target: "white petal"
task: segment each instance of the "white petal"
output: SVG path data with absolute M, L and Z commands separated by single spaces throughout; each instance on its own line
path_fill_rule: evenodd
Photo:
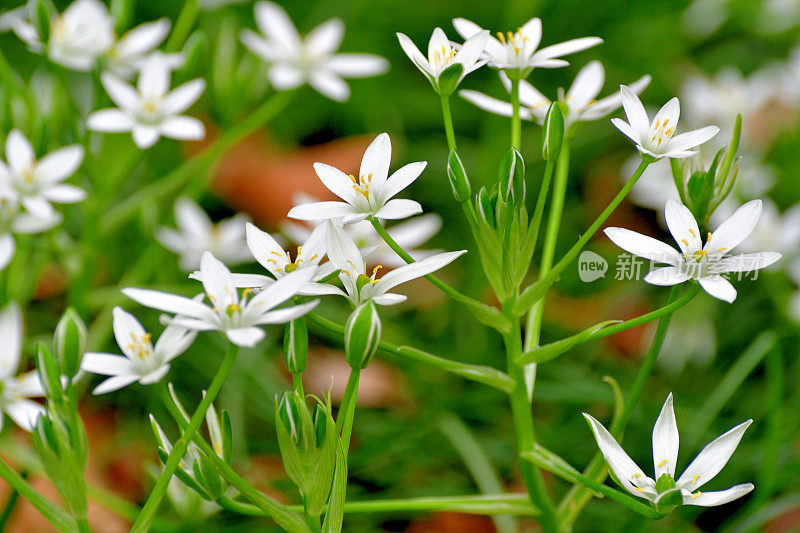
M 42 397 L 46 395 L 41 380 L 40 376 L 37 370 L 33 370 L 17 376 L 13 385 L 14 393 L 27 397 Z
M 723 505 L 739 498 L 751 492 L 754 488 L 753 484 L 747 483 L 734 486 L 726 490 L 688 494 L 684 494 L 684 505 L 689 505 L 702 506 L 706 507 Z
M 248 304 L 248 309 L 250 306 L 262 313 L 272 309 L 296 295 L 304 286 L 310 282 L 314 274 L 314 269 L 303 268 L 287 274 L 273 283 L 266 287 L 253 298 Z
M 668 267 L 658 268 L 652 270 L 645 276 L 644 281 L 653 285 L 666 286 L 670 286 L 685 282 L 692 278 L 690 269 L 686 266 L 681 267 L 669 266 Z
M 380 190 L 380 197 L 378 201 L 381 203 L 391 198 L 407 187 L 417 179 L 427 166 L 427 162 L 422 161 L 408 164 L 395 171 L 387 180 L 383 187 Z
M 112 312 L 113 318 L 113 330 L 118 345 L 123 352 L 129 359 L 134 360 L 138 357 L 138 353 L 129 348 L 132 342 L 136 343 L 146 335 L 147 333 L 139 321 L 131 314 L 119 307 L 115 307 Z
M 353 182 L 348 175 L 336 168 L 326 164 L 318 162 L 314 164 L 314 169 L 320 180 L 327 188 L 346 202 L 353 204 L 355 201 L 357 193 L 353 186 Z
M 163 356 L 165 362 L 170 361 L 187 350 L 194 341 L 197 335 L 197 331 L 191 330 L 174 325 L 168 325 L 159 337 L 154 347 L 154 352 Z
M 7 378 L 14 375 L 19 365 L 22 350 L 23 334 L 23 328 L 20 308 L 16 302 L 10 302 L 0 313 L 0 337 L 3 343 L 3 348 L 0 352 L 0 378 Z
M 578 109 L 583 108 L 597 97 L 604 83 L 605 77 L 603 66 L 599 61 L 592 61 L 579 71 L 566 95 L 567 103 L 571 109 Z
M 278 60 L 284 55 L 279 47 L 266 41 L 263 37 L 247 29 L 240 31 L 240 40 L 244 45 L 248 49 L 255 54 L 265 60 L 271 62 Z
M 313 262 L 318 263 L 326 252 L 326 245 L 325 241 L 326 235 L 326 226 L 323 224 L 318 224 L 303 243 L 301 250 L 298 252 L 297 259 L 307 262 Z
M 293 65 L 284 63 L 279 63 L 271 66 L 268 72 L 269 80 L 277 91 L 293 89 L 303 84 L 306 78 L 304 72 Z
M 671 198 L 667 200 L 665 208 L 665 217 L 668 228 L 684 254 L 690 255 L 702 249 L 702 244 L 699 227 L 694 217 L 689 209 L 678 201 Z
M 781 259 L 782 254 L 775 252 L 756 252 L 754 253 L 742 254 L 723 258 L 711 266 L 710 271 L 718 274 L 732 272 L 747 272 L 761 269 L 769 266 Z
M 250 327 L 246 328 L 229 329 L 225 331 L 225 334 L 231 343 L 244 347 L 253 347 L 265 337 L 265 332 L 261 329 L 257 327 Z
M 596 37 L 584 37 L 570 40 L 543 48 L 536 52 L 534 55 L 535 60 L 544 59 L 551 59 L 565 55 L 575 53 L 601 44 L 603 40 Z
M 306 314 L 316 307 L 320 301 L 318 300 L 314 300 L 303 304 L 286 307 L 264 313 L 259 319 L 258 324 L 280 324 L 289 322 Z
M 710 276 L 701 278 L 698 281 L 703 289 L 710 295 L 718 299 L 731 303 L 736 299 L 737 291 L 728 280 L 719 275 Z
M 85 190 L 75 186 L 66 184 L 60 184 L 47 189 L 42 192 L 43 196 L 49 200 L 56 203 L 74 203 L 82 201 L 86 198 L 87 194 Z
M 761 200 L 753 200 L 745 204 L 735 211 L 732 216 L 719 225 L 712 235 L 707 244 L 707 248 L 710 253 L 724 252 L 726 253 L 741 243 L 746 238 L 750 235 L 757 224 L 762 210 L 762 204 Z
M 468 39 L 474 35 L 479 33 L 484 30 L 472 21 L 462 18 L 454 18 L 453 21 L 453 25 L 456 30 L 464 39 Z
M 599 447 L 609 466 L 624 488 L 636 496 L 652 499 L 652 496 L 640 490 L 630 481 L 633 479 L 641 479 L 648 480 L 641 470 L 625 452 L 611 434 L 607 431 L 605 427 L 590 415 L 583 413 L 583 415 L 589 423 Z
M 707 126 L 702 128 L 681 134 L 674 137 L 669 140 L 664 147 L 664 151 L 682 151 L 700 146 L 715 136 L 719 132 L 719 128 L 715 126 Z
M 159 128 L 149 125 L 145 126 L 137 123 L 133 125 L 132 136 L 134 141 L 139 148 L 146 149 L 152 146 L 160 138 Z
M 311 86 L 323 95 L 335 101 L 342 102 L 347 100 L 350 95 L 350 89 L 347 83 L 336 73 L 326 70 L 316 70 L 311 73 L 308 81 Z
M 213 231 L 213 225 L 210 219 L 203 209 L 196 203 L 192 200 L 186 197 L 181 197 L 176 200 L 174 207 L 175 221 L 180 230 L 199 241 L 205 240 L 209 234 Z
M 480 108 L 491 113 L 508 117 L 512 116 L 513 108 L 510 102 L 506 102 L 487 95 L 478 91 L 470 90 L 461 90 L 457 93 L 463 98 Z M 525 109 L 521 108 L 521 116 Z
M 360 177 L 366 177 L 372 174 L 372 186 L 380 189 L 383 185 L 388 177 L 388 173 L 391 160 L 391 142 L 388 133 L 382 133 L 373 140 L 364 153 L 360 167 Z
M 131 375 L 135 374 L 131 360 L 129 358 L 117 355 L 103 353 L 87 352 L 81 361 L 81 369 L 91 373 L 110 376 L 121 375 Z
M 202 255 L 200 268 L 202 275 L 202 284 L 209 299 L 215 307 L 221 310 L 226 310 L 231 304 L 238 304 L 238 295 L 229 269 L 210 252 L 206 251 Z
M 375 215 L 378 218 L 392 220 L 396 220 L 406 218 L 421 213 L 422 209 L 421 205 L 416 201 L 407 199 L 393 199 L 386 203 Z
M 734 427 L 710 443 L 703 449 L 682 474 L 676 483 L 679 488 L 693 492 L 709 481 L 721 471 L 736 449 L 745 431 L 751 425 L 752 419 Z
M 441 229 L 442 223 L 442 218 L 438 215 L 434 213 L 430 213 L 397 224 L 387 230 L 391 237 L 400 245 L 406 249 L 416 248 L 427 241 Z
M 295 49 L 299 47 L 300 43 L 300 37 L 295 26 L 287 14 L 281 7 L 274 3 L 265 1 L 261 1 L 256 4 L 254 10 L 255 20 L 257 25 L 264 35 L 270 39 L 278 42 L 289 49 Z
M 396 286 L 411 280 L 427 275 L 440 269 L 449 264 L 467 251 L 465 249 L 460 251 L 448 252 L 439 254 L 393 269 L 381 278 L 379 282 L 373 286 L 378 294 L 384 293 Z
M 305 52 L 311 57 L 327 56 L 335 52 L 340 46 L 344 33 L 344 24 L 339 18 L 334 18 L 319 25 L 309 32 L 304 40 Z
M 622 100 L 622 104 L 629 123 L 636 136 L 635 142 L 639 142 L 644 135 L 649 131 L 650 124 L 645 110 L 638 96 L 627 86 L 621 85 L 620 92 Z
M 156 48 L 166 37 L 169 32 L 171 23 L 168 19 L 163 18 L 156 21 L 142 24 L 126 32 L 116 43 L 116 52 L 121 56 L 126 57 L 144 54 Z
M 612 118 L 611 120 L 612 124 L 620 130 L 623 134 L 636 143 L 640 143 L 641 139 L 640 135 L 635 131 L 631 125 L 618 118 Z
M 371 298 L 373 302 L 377 305 L 382 305 L 386 306 L 391 305 L 395 305 L 403 302 L 407 300 L 407 296 L 393 293 L 386 293 L 384 294 L 377 295 Z
M 680 105 L 677 97 L 673 97 L 658 111 L 653 120 L 649 130 L 648 138 L 656 137 L 658 129 L 667 130 L 676 128 L 680 115 Z M 666 144 L 661 151 L 665 152 L 668 150 Z
M 594 103 L 589 105 L 581 114 L 581 120 L 593 120 L 609 114 L 619 108 L 622 104 L 621 94 L 617 92 L 609 96 L 601 99 Z M 638 95 L 649 85 L 651 78 L 648 74 L 638 80 L 630 84 L 629 88 Z
M 185 315 L 203 320 L 208 319 L 212 311 L 205 305 L 192 299 L 164 292 L 147 289 L 130 288 L 126 288 L 121 291 L 127 296 L 141 305 L 169 313 Z
M 55 151 L 45 156 L 37 163 L 35 172 L 37 180 L 44 184 L 57 182 L 65 179 L 77 171 L 80 166 L 83 159 L 83 147 L 79 145 L 72 145 Z
M 168 93 L 160 103 L 159 108 L 160 112 L 166 115 L 173 115 L 182 113 L 191 107 L 197 100 L 205 89 L 205 81 L 202 79 L 196 79 L 181 85 Z
M 128 114 L 121 110 L 116 108 L 108 108 L 93 112 L 87 119 L 87 128 L 94 131 L 111 132 L 122 132 L 131 131 L 134 126 L 134 122 Z
M 683 261 L 681 254 L 672 247 L 667 244 L 652 238 L 627 229 L 612 227 L 604 229 L 604 232 L 616 245 L 630 253 L 649 260 L 659 262 L 670 264 L 674 266 L 680 265 Z
M 654 468 L 655 466 L 655 479 L 657 480 L 665 473 L 674 478 L 679 446 L 679 435 L 673 405 L 673 397 L 671 392 L 667 398 L 663 406 L 659 416 L 654 426 L 652 437 Z
M 286 253 L 283 249 L 271 235 L 259 229 L 250 223 L 246 223 L 246 243 L 252 255 L 264 268 L 273 273 L 284 265 L 287 261 Z
M 151 98 L 155 100 L 159 100 L 166 95 L 169 90 L 171 74 L 169 65 L 159 57 L 155 56 L 150 56 L 142 65 L 139 74 L 137 86 L 139 93 L 145 98 Z
M 101 81 L 109 96 L 120 108 L 127 110 L 138 110 L 140 106 L 140 98 L 136 90 L 130 85 L 113 74 L 107 73 L 101 74 Z
M 202 140 L 205 136 L 205 129 L 203 123 L 199 120 L 195 118 L 187 116 L 174 116 L 166 119 L 160 124 L 159 129 L 161 136 L 182 140 Z
M 30 432 L 36 424 L 39 416 L 45 413 L 45 408 L 41 405 L 30 400 L 25 399 L 7 403 L 3 408 L 14 421 L 18 425 L 23 429 Z
M 355 209 L 349 204 L 344 202 L 329 201 L 317 202 L 295 206 L 288 212 L 287 217 L 302 220 L 324 220 L 342 217 L 355 213 Z
M 541 41 L 542 31 L 542 22 L 538 17 L 534 17 L 527 22 L 520 28 L 520 32 L 523 36 L 528 38 L 527 45 L 530 49 L 537 49 Z
M 8 135 L 5 148 L 6 152 L 6 156 L 9 166 L 18 173 L 22 172 L 33 165 L 35 161 L 35 156 L 32 145 L 24 135 L 18 129 L 13 129 Z
M 107 379 L 95 388 L 92 393 L 95 395 L 100 395 L 115 391 L 125 387 L 135 382 L 139 379 L 139 375 L 119 375 Z
M 428 76 L 432 76 L 432 69 L 427 59 L 422 54 L 413 42 L 405 34 L 397 33 L 398 39 L 403 50 L 419 70 L 424 74 Z
M 10 233 L 6 233 L 1 235 L 0 236 L 0 271 L 2 271 L 10 262 L 13 257 L 15 250 L 15 241 Z
M 326 246 L 328 255 L 330 260 L 337 269 L 341 269 L 348 272 L 354 277 L 364 272 L 364 262 L 361 253 L 352 238 L 340 228 L 334 225 L 332 221 L 327 221 Z
M 47 200 L 47 199 L 41 196 L 28 196 L 21 199 L 21 203 L 25 209 L 27 211 L 36 218 L 42 219 L 46 219 L 54 216 L 54 211 L 52 205 Z
M 476 68 L 476 64 L 484 51 L 489 34 L 488 31 L 484 31 L 471 37 L 461 46 L 456 55 L 455 60 L 464 66 L 464 73 L 462 77 Z M 481 62 L 477 66 L 485 64 Z
M 139 378 L 139 382 L 143 385 L 149 385 L 155 383 L 159 381 L 166 375 L 170 368 L 170 365 L 165 364 L 157 369 Z
M 338 54 L 330 58 L 325 64 L 325 68 L 340 76 L 347 78 L 358 78 L 369 77 L 381 74 L 385 72 L 389 69 L 389 64 L 387 60 L 379 56 L 368 54 L 349 54 Z

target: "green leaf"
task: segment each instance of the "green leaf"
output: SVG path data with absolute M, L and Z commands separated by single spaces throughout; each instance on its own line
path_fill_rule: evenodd
M 337 438 L 336 449 L 336 463 L 334 477 L 330 496 L 322 529 L 323 533 L 340 533 L 342 529 L 347 483 L 347 455 L 341 443 Z
M 593 334 L 607 326 L 613 324 L 620 323 L 620 320 L 609 320 L 597 324 L 577 334 L 534 349 L 523 354 L 516 360 L 516 364 L 521 364 L 540 363 L 551 360 L 559 356 L 577 346 L 588 341 Z

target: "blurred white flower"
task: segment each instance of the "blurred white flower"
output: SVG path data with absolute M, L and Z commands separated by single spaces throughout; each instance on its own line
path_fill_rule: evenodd
M 559 91 L 559 100 L 566 110 L 565 124 L 567 128 L 575 122 L 597 120 L 617 110 L 622 104 L 621 94 L 618 92 L 599 100 L 595 100 L 603 87 L 605 76 L 602 64 L 598 61 L 592 61 L 580 70 L 568 91 L 564 95 L 563 90 Z M 519 88 L 520 116 L 526 120 L 535 120 L 542 123 L 552 102 L 526 81 L 521 79 Z M 512 104 L 503 100 L 499 100 L 474 90 L 462 90 L 458 94 L 485 111 L 505 116 L 512 116 Z M 630 89 L 638 95 L 649 85 L 651 78 L 647 74 L 630 85 Z M 511 81 L 505 73 L 501 72 L 500 77 L 507 92 L 511 91 Z
M 16 246 L 14 240 L 13 233 L 20 234 L 34 234 L 44 232 L 61 222 L 61 215 L 57 212 L 53 212 L 51 216 L 41 217 L 21 211 L 19 203 L 14 200 L 0 197 L 0 270 L 4 269 L 14 256 Z
M 111 376 L 94 389 L 93 394 L 103 394 L 123 388 L 137 381 L 144 385 L 156 383 L 168 372 L 172 360 L 183 353 L 193 342 L 198 332 L 172 325 L 168 326 L 153 346 L 150 333 L 146 332 L 139 321 L 133 315 L 116 306 L 113 310 L 113 330 L 118 345 L 124 355 L 90 352 L 84 354 L 81 364 L 81 369 L 90 373 Z
M 737 295 L 736 288 L 721 274 L 750 272 L 767 267 L 780 259 L 782 254 L 775 252 L 760 252 L 730 256 L 726 255 L 748 237 L 758 223 L 762 207 L 761 200 L 754 200 L 744 205 L 709 234 L 705 246 L 702 242 L 698 225 L 689 209 L 675 200 L 666 201 L 665 218 L 670 232 L 680 248 L 680 253 L 669 245 L 652 238 L 624 228 L 610 227 L 603 231 L 616 245 L 630 253 L 648 260 L 669 265 L 651 270 L 644 278 L 646 282 L 656 285 L 669 286 L 685 282 L 691 279 L 697 280 L 703 289 L 711 296 L 732 303 Z
M 602 39 L 595 37 L 580 38 L 553 45 L 537 50 L 542 38 L 542 26 L 540 18 L 532 18 L 514 33 L 509 31 L 505 34 L 498 32 L 496 38 L 490 35 L 487 40 L 483 56 L 491 67 L 502 70 L 515 71 L 512 77 L 526 78 L 534 68 L 554 68 L 566 66 L 568 62 L 557 58 L 561 56 L 581 51 L 603 43 Z M 462 18 L 457 18 L 452 21 L 456 31 L 465 39 L 469 39 L 485 30 L 473 22 Z
M 719 128 L 715 126 L 708 126 L 682 134 L 674 136 L 680 114 L 680 106 L 678 98 L 673 98 L 664 105 L 655 116 L 651 124 L 643 105 L 634 91 L 624 85 L 620 87 L 623 106 L 629 122 L 616 118 L 612 118 L 612 123 L 625 135 L 635 142 L 637 148 L 643 155 L 653 158 L 684 158 L 696 153 L 692 148 L 699 146 L 713 137 L 719 132 Z
M 684 369 L 688 365 L 696 370 L 708 367 L 713 361 L 717 352 L 717 336 L 714 319 L 715 308 L 714 300 L 703 298 L 695 298 L 685 306 L 682 312 L 673 314 L 657 360 L 660 369 L 672 376 L 678 376 Z M 645 335 L 642 339 L 641 345 L 642 353 L 646 352 L 652 343 L 653 335 Z M 652 329 L 655 333 L 655 323 Z
M 323 184 L 344 201 L 332 201 L 316 202 L 293 207 L 288 213 L 287 217 L 302 220 L 320 220 L 342 218 L 345 224 L 363 220 L 371 215 L 383 219 L 402 219 L 422 212 L 421 204 L 411 199 L 390 199 L 414 182 L 426 167 L 427 162 L 418 162 L 407 164 L 388 176 L 391 159 L 391 142 L 387 133 L 381 133 L 367 148 L 363 157 L 358 178 L 352 175 L 348 175 L 329 165 L 319 162 L 314 164 L 314 169 Z
M 23 337 L 21 312 L 17 304 L 13 301 L 0 311 L 0 337 L 3 341 L 4 347 L 0 352 L 0 429 L 2 425 L 2 412 L 7 413 L 16 424 L 27 431 L 31 431 L 35 425 L 39 415 L 45 412 L 45 407 L 29 399 L 35 397 L 42 397 L 45 393 L 37 371 L 31 371 L 15 377 L 21 358 Z
M 98 66 L 107 67 L 123 76 L 129 76 L 139 68 L 144 58 L 164 40 L 170 29 L 170 22 L 166 18 L 144 24 L 132 29 L 117 39 L 114 33 L 114 22 L 106 6 L 98 0 L 76 0 L 62 14 L 51 21 L 49 39 L 47 43 L 42 43 L 36 27 L 21 16 L 11 19 L 9 23 L 15 32 L 33 51 L 46 54 L 50 60 L 68 68 L 79 71 L 89 71 Z
M 437 92 L 444 95 L 448 95 L 452 93 L 465 76 L 483 66 L 487 62 L 481 59 L 488 36 L 488 31 L 480 32 L 467 39 L 465 43 L 457 48 L 452 46 L 442 29 L 437 27 L 429 40 L 427 60 L 413 42 L 404 33 L 397 33 L 400 44 L 406 54 L 418 68 L 428 79 Z M 447 87 L 440 86 L 440 76 L 453 65 L 461 65 L 461 73 L 456 80 L 447 80 Z
M 175 201 L 174 212 L 177 229 L 162 227 L 156 232 L 156 237 L 162 245 L 180 256 L 179 264 L 184 271 L 191 271 L 199 267 L 201 257 L 205 251 L 209 251 L 223 262 L 233 265 L 250 262 L 250 253 L 245 243 L 245 225 L 249 219 L 245 214 L 239 214 L 214 224 L 202 208 L 189 198 L 182 197 Z
M 102 84 L 118 108 L 109 108 L 96 111 L 88 117 L 87 127 L 92 130 L 106 132 L 132 132 L 134 142 L 142 149 L 150 148 L 161 136 L 182 140 L 198 140 L 203 138 L 205 134 L 203 123 L 195 118 L 182 115 L 199 97 L 205 88 L 205 81 L 201 79 L 192 80 L 170 91 L 171 66 L 162 56 L 152 56 L 145 61 L 139 74 L 137 88 L 133 87 L 115 75 L 105 72 L 101 78 Z
M 318 300 L 299 305 L 273 309 L 299 293 L 311 279 L 313 271 L 306 269 L 296 271 L 271 284 L 249 299 L 249 291 L 245 291 L 240 298 L 234 280 L 229 269 L 209 252 L 205 252 L 202 256 L 199 275 L 210 305 L 194 299 L 149 289 L 127 288 L 122 291 L 126 296 L 147 307 L 179 315 L 167 320 L 169 324 L 197 331 L 222 331 L 231 343 L 241 346 L 253 347 L 264 338 L 265 332 L 257 326 L 288 322 L 305 314 L 319 304 Z
M 0 162 L 0 196 L 20 203 L 31 214 L 39 218 L 46 219 L 54 216 L 54 210 L 50 202 L 61 203 L 76 203 L 85 199 L 87 193 L 81 188 L 61 182 L 73 174 L 80 166 L 83 159 L 83 147 L 79 145 L 72 145 L 54 151 L 37 161 L 32 145 L 19 130 L 14 129 L 8 135 L 5 148 L 7 164 Z
M 269 78 L 274 87 L 280 91 L 296 88 L 306 83 L 325 96 L 337 101 L 346 101 L 350 95 L 350 88 L 342 78 L 372 77 L 388 70 L 388 63 L 384 58 L 370 54 L 336 54 L 344 34 L 344 23 L 338 19 L 332 19 L 316 27 L 305 38 L 301 37 L 292 21 L 281 7 L 271 2 L 261 1 L 256 4 L 254 10 L 255 20 L 261 34 L 246 29 L 241 32 L 240 39 L 245 46 L 269 64 Z
M 351 301 L 355 307 L 368 300 L 380 305 L 392 305 L 405 301 L 407 296 L 388 292 L 393 288 L 403 283 L 429 274 L 444 267 L 466 252 L 466 250 L 442 253 L 408 264 L 393 269 L 381 277 L 377 276 L 383 265 L 378 265 L 373 269 L 371 275 L 366 274 L 366 264 L 361 251 L 349 235 L 331 221 L 328 221 L 326 234 L 328 257 L 335 268 L 341 270 L 339 277 L 344 287 L 344 291 L 335 286 L 333 293 L 343 296 Z
M 741 497 L 753 490 L 754 486 L 749 483 L 737 485 L 723 491 L 701 492 L 699 488 L 713 479 L 725 466 L 737 447 L 744 433 L 753 421 L 749 420 L 731 429 L 707 445 L 697 456 L 677 480 L 674 479 L 679 448 L 679 435 L 673 405 L 673 399 L 670 393 L 653 428 L 652 444 L 655 479 L 646 476 L 643 472 L 625 452 L 608 430 L 594 418 L 586 413 L 582 413 L 589 423 L 598 445 L 610 468 L 621 485 L 630 493 L 658 505 L 663 503 L 668 508 L 678 504 L 708 507 L 722 505 Z M 679 496 L 677 502 L 668 496 L 672 494 Z

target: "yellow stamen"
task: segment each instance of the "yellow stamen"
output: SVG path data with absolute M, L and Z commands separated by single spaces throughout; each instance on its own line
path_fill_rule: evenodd
M 692 478 L 691 484 L 695 484 L 700 477 L 699 473 Z
M 669 462 L 666 458 L 665 460 L 661 461 L 657 466 L 658 467 L 660 467 Z
M 696 238 L 697 236 L 693 229 L 688 229 L 688 230 L 692 236 L 692 237 Z
M 696 493 L 691 494 L 691 498 L 693 499 L 698 497 L 702 495 L 702 493 L 701 491 L 697 491 Z

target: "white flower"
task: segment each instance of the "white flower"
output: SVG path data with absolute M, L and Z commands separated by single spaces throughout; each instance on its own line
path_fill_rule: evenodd
M 540 18 L 533 18 L 513 33 L 508 31 L 505 35 L 499 31 L 496 38 L 490 35 L 486 43 L 484 55 L 488 62 L 489 66 L 502 70 L 513 70 L 519 72 L 513 77 L 526 78 L 533 68 L 555 68 L 565 66 L 569 64 L 558 57 L 587 49 L 602 43 L 602 39 L 595 37 L 580 38 L 553 45 L 537 50 L 542 36 L 542 26 Z M 476 24 L 463 18 L 457 18 L 452 21 L 455 29 L 464 39 L 468 39 L 485 30 Z
M 254 10 L 255 20 L 261 35 L 246 29 L 241 32 L 240 39 L 245 46 L 269 64 L 269 79 L 278 91 L 292 89 L 307 83 L 323 95 L 337 101 L 344 101 L 349 98 L 350 88 L 342 78 L 368 77 L 380 74 L 388 70 L 388 63 L 384 58 L 369 54 L 335 54 L 343 38 L 344 26 L 340 19 L 332 19 L 316 27 L 304 38 L 300 36 L 295 26 L 281 7 L 271 2 L 262 1 L 256 4 Z
M 377 274 L 383 266 L 378 265 L 373 269 L 371 275 L 367 275 L 365 262 L 362 253 L 350 237 L 332 222 L 328 220 L 326 240 L 329 260 L 335 268 L 341 270 L 339 277 L 344 287 L 344 291 L 335 287 L 333 293 L 346 297 L 356 306 L 370 299 L 379 305 L 390 305 L 403 302 L 407 296 L 387 292 L 396 286 L 406 282 L 429 274 L 444 267 L 466 252 L 466 250 L 438 254 L 425 259 L 398 267 L 379 278 Z
M 624 134 L 636 143 L 637 149 L 643 154 L 657 159 L 662 157 L 677 158 L 684 158 L 698 153 L 690 149 L 700 145 L 712 138 L 719 132 L 719 128 L 715 126 L 708 126 L 682 134 L 674 136 L 680 114 L 680 105 L 677 97 L 670 100 L 659 110 L 651 124 L 644 108 L 637 95 L 629 88 L 624 85 L 620 87 L 623 106 L 629 122 L 625 122 L 617 118 L 612 119 L 612 123 Z
M 33 371 L 14 377 L 20 363 L 23 338 L 21 313 L 17 304 L 12 302 L 5 307 L 0 313 L 0 337 L 3 341 L 4 347 L 0 353 L 0 411 L 7 413 L 16 424 L 27 431 L 31 431 L 35 425 L 39 415 L 45 412 L 44 407 L 29 398 L 45 396 L 38 372 Z M 2 416 L 0 412 L 0 427 L 2 427 Z
M 12 27 L 19 37 L 26 42 L 33 51 L 40 52 L 46 51 L 50 60 L 71 69 L 79 71 L 89 71 L 96 67 L 99 61 L 122 76 L 128 76 L 138 69 L 143 59 L 163 41 L 170 29 L 170 22 L 167 18 L 141 25 L 129 31 L 117 40 L 114 34 L 114 22 L 106 6 L 98 0 L 77 0 L 66 9 L 63 14 L 51 21 L 49 42 L 43 44 L 35 26 L 20 18 L 11 21 Z
M 210 251 L 216 257 L 228 264 L 242 264 L 250 261 L 250 253 L 244 243 L 245 227 L 248 217 L 242 213 L 214 224 L 203 209 L 189 198 L 181 197 L 175 203 L 174 210 L 177 229 L 163 227 L 158 230 L 156 237 L 162 245 L 180 256 L 180 267 L 186 271 L 191 271 L 199 267 L 201 257 L 205 251 Z
M 325 186 L 344 201 L 332 201 L 316 202 L 293 207 L 288 213 L 288 217 L 303 220 L 320 220 L 342 218 L 344 223 L 350 223 L 362 220 L 371 215 L 383 219 L 402 219 L 419 213 L 423 210 L 418 202 L 407 199 L 390 199 L 414 182 L 426 167 L 427 162 L 409 163 L 388 176 L 391 157 L 391 143 L 387 133 L 382 133 L 369 145 L 362 159 L 359 176 L 348 175 L 329 165 L 317 162 L 313 165 L 316 173 Z
M 310 269 L 299 270 L 288 275 L 266 287 L 256 295 L 249 299 L 247 290 L 239 297 L 232 275 L 229 270 L 208 251 L 202 255 L 199 277 L 202 281 L 210 306 L 197 300 L 154 290 L 131 288 L 122 289 L 124 294 L 144 306 L 179 315 L 167 321 L 173 325 L 199 331 L 221 331 L 235 345 L 253 347 L 264 338 L 265 333 L 259 325 L 285 323 L 303 315 L 315 307 L 318 301 L 272 310 L 277 306 L 296 295 L 310 280 L 313 273 Z
M 610 468 L 624 488 L 635 496 L 643 498 L 658 505 L 667 494 L 679 492 L 683 505 L 716 506 L 730 502 L 753 490 L 753 484 L 741 484 L 722 491 L 702 492 L 698 490 L 720 472 L 732 455 L 752 420 L 747 421 L 731 429 L 707 445 L 697 456 L 678 479 L 674 480 L 679 444 L 679 436 L 673 406 L 672 393 L 669 394 L 654 427 L 652 439 L 655 479 L 646 476 L 643 472 L 625 452 L 606 428 L 590 415 L 583 413 L 590 425 L 599 446 Z
M 601 118 L 613 112 L 623 104 L 620 92 L 599 100 L 595 100 L 604 85 L 605 75 L 602 64 L 598 61 L 592 61 L 580 70 L 570 88 L 565 95 L 560 91 L 559 99 L 566 109 L 565 122 L 566 128 L 578 121 L 589 121 Z M 537 90 L 528 81 L 520 80 L 519 97 L 521 106 L 520 117 L 526 120 L 535 120 L 542 123 L 552 102 Z M 463 90 L 458 94 L 480 108 L 504 116 L 512 116 L 512 103 L 496 99 L 477 91 Z M 631 90 L 638 94 L 648 86 L 651 80 L 650 76 L 646 75 L 630 85 Z M 501 71 L 500 76 L 507 92 L 511 90 L 511 81 L 505 73 Z
M 86 197 L 85 191 L 75 186 L 61 183 L 79 168 L 83 159 L 83 146 L 73 145 L 56 150 L 37 161 L 32 146 L 26 137 L 18 130 L 14 129 L 9 134 L 6 141 L 6 157 L 8 164 L 0 163 L 0 196 L 19 202 L 31 214 L 40 218 L 51 218 L 54 214 L 54 210 L 50 202 L 63 203 L 73 203 L 81 201 Z
M 702 243 L 698 225 L 689 209 L 675 200 L 666 201 L 665 217 L 668 228 L 679 246 L 680 253 L 671 246 L 655 239 L 623 228 L 605 228 L 605 233 L 616 245 L 630 253 L 649 260 L 670 265 L 652 270 L 644 278 L 646 282 L 657 285 L 674 285 L 692 279 L 697 280 L 703 289 L 713 297 L 732 303 L 737 295 L 735 287 L 721 274 L 750 272 L 767 267 L 780 259 L 781 254 L 776 252 L 759 252 L 727 257 L 728 253 L 746 239 L 757 225 L 762 208 L 761 200 L 754 200 L 745 204 L 708 236 L 706 244 Z
M 483 66 L 487 61 L 479 59 L 483 53 L 488 37 L 488 31 L 482 31 L 472 36 L 462 45 L 457 49 L 453 47 L 442 29 L 438 27 L 434 30 L 429 42 L 427 60 L 409 38 L 404 33 L 396 33 L 400 43 L 404 51 L 421 72 L 428 78 L 436 91 L 442 94 L 442 88 L 448 96 L 464 78 L 468 74 Z M 444 71 L 456 64 L 461 65 L 461 72 L 456 81 L 449 81 L 448 87 L 440 87 L 440 77 Z
M 17 200 L 0 197 L 0 270 L 4 269 L 12 259 L 15 252 L 15 243 L 12 233 L 25 234 L 34 234 L 44 232 L 61 222 L 61 215 L 57 212 L 52 212 L 51 216 L 43 217 L 20 211 L 20 206 Z
M 137 89 L 133 87 L 113 74 L 105 73 L 101 76 L 102 83 L 111 98 L 119 108 L 109 108 L 96 111 L 88 117 L 87 127 L 93 130 L 107 132 L 132 132 L 134 142 L 142 149 L 150 148 L 161 136 L 183 140 L 198 140 L 204 138 L 205 132 L 202 122 L 195 118 L 182 115 L 199 97 L 205 87 L 205 81 L 201 79 L 192 80 L 170 91 L 171 65 L 163 56 L 152 56 L 145 61 L 139 74 Z
M 112 376 L 94 389 L 93 394 L 103 394 L 120 389 L 137 381 L 144 385 L 156 383 L 168 372 L 172 360 L 184 352 L 195 339 L 198 332 L 172 325 L 167 326 L 154 346 L 151 340 L 151 334 L 146 332 L 136 317 L 117 306 L 113 310 L 113 329 L 117 343 L 124 356 L 112 354 L 89 352 L 84 355 L 81 364 L 82 370 L 97 374 Z

